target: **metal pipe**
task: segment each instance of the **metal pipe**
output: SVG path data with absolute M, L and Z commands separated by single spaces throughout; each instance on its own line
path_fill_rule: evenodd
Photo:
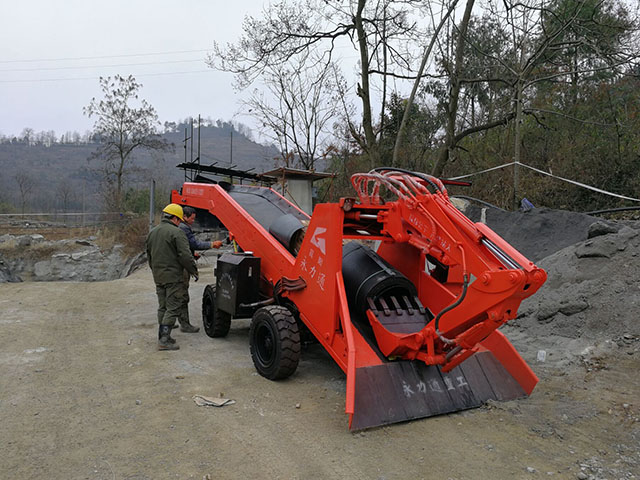
M 506 266 L 512 269 L 522 269 L 524 268 L 512 259 L 496 245 L 488 239 L 485 238 L 480 241 L 487 248 Z

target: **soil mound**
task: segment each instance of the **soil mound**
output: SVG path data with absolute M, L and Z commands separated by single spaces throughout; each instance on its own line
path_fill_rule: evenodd
M 585 356 L 596 347 L 607 350 L 618 349 L 632 355 L 638 351 L 640 336 L 640 322 L 637 317 L 640 304 L 640 286 L 636 274 L 640 267 L 640 230 L 625 226 L 620 231 L 590 239 L 565 248 L 541 260 L 538 264 L 548 272 L 548 279 L 544 286 L 534 295 L 523 302 L 517 319 L 509 325 L 536 339 L 537 343 L 554 352 L 556 361 L 563 361 L 579 355 Z
M 527 212 L 510 212 L 470 207 L 464 213 L 474 221 L 483 221 L 512 245 L 547 272 L 548 280 L 537 293 L 523 302 L 517 319 L 508 323 L 503 330 L 528 361 L 559 366 L 576 361 L 587 364 L 596 363 L 601 356 L 611 354 L 640 355 L 640 323 L 637 312 L 640 306 L 640 283 L 635 275 L 640 269 L 640 224 L 636 222 L 623 222 L 607 221 L 586 214 L 537 208 Z
M 617 231 L 621 227 L 614 222 L 604 221 L 599 218 L 581 213 L 543 208 L 537 208 L 524 212 L 510 212 L 492 208 L 483 208 L 475 206 L 469 206 L 464 211 L 465 215 L 475 222 L 481 221 L 486 224 L 529 259 L 536 262 L 566 247 L 588 239 L 590 227 L 595 224 L 602 225 Z

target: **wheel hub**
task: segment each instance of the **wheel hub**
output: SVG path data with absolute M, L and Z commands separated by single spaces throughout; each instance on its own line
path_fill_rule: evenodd
M 265 366 L 269 366 L 273 362 L 274 358 L 275 343 L 272 332 L 267 326 L 263 325 L 258 331 L 259 340 L 258 343 L 258 354 L 261 361 Z

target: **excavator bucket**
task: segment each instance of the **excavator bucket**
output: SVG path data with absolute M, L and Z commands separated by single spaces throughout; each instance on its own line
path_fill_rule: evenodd
M 521 386 L 488 350 L 474 355 L 447 373 L 443 372 L 441 367 L 417 361 L 397 361 L 356 369 L 354 413 L 351 418 L 350 429 L 355 431 L 374 427 L 464 410 L 480 406 L 489 400 L 505 401 L 520 398 L 527 395 Z
M 428 364 L 423 359 L 429 360 L 424 348 L 433 316 L 416 295 L 415 287 L 396 269 L 363 245 L 352 243 L 343 248 L 343 272 L 352 325 L 376 354 L 376 359 L 356 359 L 359 366 L 355 371 L 353 413 L 350 419 L 350 429 L 357 430 L 459 411 L 480 406 L 489 400 L 506 401 L 526 396 L 537 382 L 537 378 L 503 335 L 496 331 L 486 339 L 486 343 L 468 351 L 468 357 L 455 366 Z M 422 360 L 411 359 L 419 356 Z

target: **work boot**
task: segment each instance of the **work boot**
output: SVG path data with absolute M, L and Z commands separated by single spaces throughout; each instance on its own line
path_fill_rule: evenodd
M 174 329 L 179 327 L 179 324 L 176 324 L 169 326 L 170 331 Z M 177 343 L 176 342 L 176 340 L 169 336 L 168 339 L 169 342 L 173 344 Z M 162 330 L 160 327 L 158 335 L 158 339 L 160 340 L 162 334 Z
M 170 335 L 171 331 L 171 327 L 168 325 L 160 325 L 159 330 L 158 350 L 178 350 L 180 347 L 176 343 L 174 339 L 172 339 Z
M 181 320 L 180 323 L 180 331 L 186 333 L 195 333 L 199 332 L 200 328 L 192 325 L 188 320 L 185 321 Z

